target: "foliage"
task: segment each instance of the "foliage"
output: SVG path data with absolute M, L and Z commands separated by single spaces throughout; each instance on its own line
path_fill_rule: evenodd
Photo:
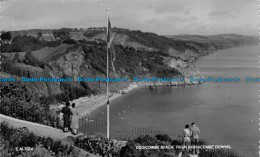
M 27 128 L 21 128 L 17 129 L 9 127 L 7 123 L 1 123 L 0 128 L 0 137 L 2 137 L 5 142 L 5 149 L 11 150 L 14 155 L 17 156 L 20 154 L 27 155 L 33 154 L 37 155 L 58 156 L 65 156 L 76 157 L 78 153 L 78 151 L 72 146 L 64 145 L 59 141 L 54 140 L 48 137 L 49 138 L 41 137 L 36 135 L 31 132 L 29 132 Z M 19 149 L 17 151 L 17 148 L 26 148 L 26 147 L 31 148 L 34 150 L 31 152 L 26 152 L 28 153 L 19 150 Z
M 175 69 L 169 68 L 164 64 L 163 59 L 164 56 L 168 56 L 160 51 L 156 52 L 151 51 L 137 50 L 131 47 L 124 47 L 120 45 L 115 45 L 116 57 L 116 61 L 114 61 L 114 65 L 116 73 L 120 77 L 127 77 L 132 80 L 134 76 L 141 77 L 145 75 L 155 76 L 160 77 L 172 77 L 176 75 L 181 74 Z M 83 51 L 85 62 L 83 66 L 84 70 L 81 69 L 83 74 L 85 72 L 89 73 L 90 71 L 90 76 L 95 77 L 105 77 L 106 73 L 106 43 L 101 41 L 97 42 L 82 40 L 69 48 L 65 51 L 70 51 L 74 52 L 76 50 L 82 49 Z M 62 93 L 53 95 L 49 93 L 50 97 L 45 98 L 52 101 L 66 101 L 78 98 L 84 96 L 93 94 L 102 93 L 102 87 L 99 85 L 90 85 L 83 82 L 77 83 L 72 82 L 68 83 L 64 82 L 60 82 L 60 86 Z M 6 61 L 7 62 L 3 62 L 1 70 L 10 74 L 15 75 L 19 77 L 29 77 L 36 76 L 32 72 L 22 67 L 14 66 L 16 65 Z M 33 56 L 31 51 L 27 51 L 24 57 L 23 63 L 29 65 L 42 68 L 48 75 L 52 71 L 53 67 L 50 67 L 47 63 L 43 63 L 39 61 Z M 109 66 L 110 76 L 114 76 L 114 72 L 112 68 L 111 61 Z M 52 59 L 54 59 L 61 56 L 53 56 Z M 119 84 L 115 85 L 111 82 L 111 86 L 116 86 Z M 51 77 L 44 74 L 40 74 L 44 76 Z M 16 53 L 16 59 L 18 56 Z
M 2 136 L 1 137 L 1 132 L 0 134 L 0 156 L 8 157 L 9 153 L 9 145 L 8 141 L 4 140 Z
M 84 86 L 82 87 L 76 85 L 76 84 L 64 82 L 61 82 L 60 85 L 62 90 L 63 90 L 65 98 L 64 96 L 62 99 L 64 101 L 68 101 L 79 98 L 79 97 L 87 95 L 96 94 L 96 92 L 95 91 L 90 89 L 86 84 L 85 82 L 80 82 L 80 84 L 84 84 Z
M 120 153 L 121 155 L 126 157 L 130 157 L 134 156 L 137 157 L 141 156 L 141 152 L 135 148 L 137 147 L 135 146 L 139 146 L 140 145 L 133 141 L 128 141 L 126 145 L 125 146 L 121 148 Z
M 69 39 L 64 40 L 63 43 L 71 44 L 75 44 L 77 42 L 74 40 L 69 38 Z
M 73 30 L 69 28 L 61 28 L 63 29 L 54 30 L 53 33 L 56 38 L 58 37 L 59 38 L 63 41 L 70 39 L 69 36 L 69 32 Z
M 119 156 L 120 150 L 123 144 L 115 140 L 111 140 L 101 136 L 97 136 L 95 137 L 87 137 L 83 139 L 78 139 L 75 141 L 75 145 L 78 147 L 83 149 L 91 153 L 98 154 L 102 156 L 106 156 L 109 155 L 114 157 Z
M 11 33 L 9 32 L 4 32 L 2 33 L 1 34 L 1 40 L 6 40 L 10 41 L 12 37 L 11 38 Z
M 172 48 L 183 53 L 186 49 L 193 48 L 190 46 L 186 43 L 182 41 L 179 41 L 173 40 L 169 38 L 155 34 L 155 33 L 146 32 L 142 32 L 138 30 L 134 30 L 130 31 L 131 30 L 126 30 L 120 29 L 122 30 L 117 30 L 115 31 L 116 33 L 125 34 L 129 36 L 130 37 L 130 41 L 137 42 L 149 47 L 156 48 L 159 50 L 160 50 L 165 53 L 167 53 L 169 48 Z
M 127 143 L 109 139 L 102 137 L 98 136 L 94 137 L 87 137 L 83 139 L 78 139 L 75 141 L 75 145 L 89 152 L 100 155 L 105 156 L 109 155 L 114 157 L 121 156 L 127 157 L 130 156 L 158 156 L 171 156 L 169 155 L 175 152 L 171 150 L 151 150 L 141 151 L 137 149 L 136 150 L 136 146 L 145 145 L 153 145 L 151 146 L 157 145 L 161 145 L 165 144 L 165 142 L 157 140 L 155 138 L 148 135 L 144 135 L 146 136 L 141 136 L 132 141 L 133 140 L 129 140 Z
M 37 145 L 34 147 L 32 151 L 25 151 L 21 152 L 21 156 L 26 157 L 35 157 L 33 156 L 42 157 L 55 157 L 55 154 L 51 151 L 50 151 L 45 148 L 44 148 L 42 144 L 38 144 L 40 145 Z
M 0 70 L 3 72 L 10 73 L 8 74 L 15 75 L 21 77 L 21 76 L 26 77 L 30 77 L 30 75 L 26 70 L 22 70 L 22 69 L 16 66 L 10 62 L 8 61 L 3 61 L 1 65 L 2 66 Z
M 154 51 L 136 50 L 131 47 L 124 47 L 120 45 L 115 45 L 116 57 L 116 61 L 114 61 L 114 66 L 116 71 L 119 76 L 127 76 L 132 79 L 134 75 L 137 76 L 142 76 L 146 74 L 150 74 L 151 76 L 164 77 L 172 77 L 176 75 L 180 74 L 178 70 L 170 68 L 167 68 L 163 61 L 163 57 L 170 56 L 165 54 L 161 51 Z M 83 50 L 85 58 L 90 67 L 94 70 L 104 75 L 106 74 L 106 47 L 104 42 L 96 43 L 88 43 L 84 41 L 80 44 Z M 114 72 L 113 71 L 111 64 L 110 67 L 110 71 Z M 147 71 L 143 70 L 147 68 Z
M 156 157 L 169 156 L 174 157 L 175 151 L 176 150 L 158 149 L 150 149 L 144 150 L 146 149 L 140 150 L 136 149 L 136 146 L 156 146 L 169 145 L 169 143 L 168 142 L 159 140 L 152 136 L 148 135 L 141 135 L 134 140 L 132 141 L 128 141 L 125 147 L 122 148 L 121 152 L 121 156 L 143 156 L 147 157 L 152 156 Z M 161 135 L 156 135 L 159 137 L 161 137 Z
M 15 53 L 14 60 L 13 58 L 14 61 L 21 62 L 20 57 L 18 53 Z
M 58 122 L 57 115 L 54 115 L 56 114 L 50 112 L 48 108 L 46 108 L 45 104 L 43 105 L 38 102 L 35 102 L 31 93 L 27 91 L 27 89 L 25 85 L 17 82 L 10 82 L 8 83 L 3 83 L 0 85 L 1 95 L 0 113 L 9 116 L 16 118 L 33 122 L 35 122 L 55 127 L 60 127 Z
M 157 134 L 159 135 L 155 135 L 155 138 L 158 140 L 168 142 L 172 142 L 172 139 L 166 134 Z
M 138 146 L 150 146 L 171 145 L 173 146 L 178 145 L 182 145 L 181 141 L 176 142 L 176 140 L 172 140 L 168 135 L 159 134 L 154 137 L 147 135 L 143 135 L 138 137 L 134 140 L 131 140 L 127 142 L 125 146 L 121 148 L 120 155 L 126 157 L 133 157 L 131 156 L 140 157 L 151 157 L 149 156 L 158 157 L 175 157 L 181 150 L 183 153 L 182 157 L 187 157 L 189 156 L 187 152 L 187 151 L 184 150 L 170 149 L 171 150 L 163 149 L 156 150 L 152 149 L 147 149 L 139 150 L 135 148 Z M 203 157 L 231 157 L 239 157 L 239 155 L 235 153 L 231 150 L 215 150 L 201 149 L 200 152 L 200 156 Z M 202 141 L 197 145 L 206 145 L 206 142 Z
M 29 36 L 17 36 L 15 37 L 14 38 L 12 44 L 13 48 L 13 52 L 19 52 L 28 51 L 32 51 L 37 50 L 43 47 L 44 47 L 43 43 L 41 43 L 39 39 Z
M 49 42 L 44 42 L 46 46 L 51 47 L 56 47 L 62 44 L 61 43 L 60 41 L 47 41 Z
M 38 50 L 45 47 L 55 47 L 60 45 L 62 43 L 58 41 L 45 41 L 41 40 L 38 38 L 30 36 L 24 36 L 18 35 L 12 39 L 12 43 L 10 44 L 3 44 L 0 46 L 1 52 L 20 52 L 33 51 Z
M 36 57 L 34 57 L 31 51 L 27 51 L 24 57 L 24 58 L 23 62 L 28 65 L 32 65 L 32 66 L 44 68 L 44 63 L 40 62 Z

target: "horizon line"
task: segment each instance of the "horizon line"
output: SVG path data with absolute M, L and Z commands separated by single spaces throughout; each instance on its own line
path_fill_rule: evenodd
M 232 32 L 226 33 L 228 32 L 224 33 L 210 34 L 205 35 L 199 34 L 182 34 L 184 33 L 180 34 L 159 34 L 155 32 L 144 31 L 135 29 L 124 28 L 120 27 L 112 27 L 112 29 L 114 28 L 126 30 L 133 31 L 141 31 L 143 33 L 153 33 L 160 36 L 172 36 L 185 35 L 202 36 L 206 36 L 223 35 L 233 35 L 231 34 L 236 35 L 250 36 L 254 36 L 258 37 L 258 35 L 246 34 L 239 34 Z M 103 26 L 92 26 L 90 27 L 68 27 L 52 28 L 33 28 L 12 30 L 6 30 L 0 29 L 0 32 L 9 32 L 22 31 L 39 30 L 51 30 L 68 29 L 75 29 L 79 30 L 82 29 L 86 30 L 90 28 L 107 28 Z

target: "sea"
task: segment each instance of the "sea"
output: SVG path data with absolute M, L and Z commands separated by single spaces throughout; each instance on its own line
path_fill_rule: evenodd
M 159 130 L 177 133 L 182 133 L 185 125 L 195 122 L 201 131 L 200 137 L 213 145 L 229 145 L 238 152 L 248 157 L 258 156 L 260 135 L 259 137 L 260 101 L 260 89 L 259 82 L 246 82 L 247 77 L 253 78 L 260 77 L 260 54 L 259 52 L 260 46 L 249 46 L 247 47 L 240 47 L 221 50 L 217 51 L 212 54 L 202 57 L 194 63 L 205 78 L 211 77 L 214 78 L 240 78 L 240 82 L 206 82 L 201 84 L 186 86 L 161 86 L 151 90 L 150 88 L 144 87 L 133 90 L 110 103 L 110 121 L 126 125 L 145 128 L 153 130 Z M 102 106 L 93 112 L 90 116 L 105 120 L 106 118 L 106 106 Z

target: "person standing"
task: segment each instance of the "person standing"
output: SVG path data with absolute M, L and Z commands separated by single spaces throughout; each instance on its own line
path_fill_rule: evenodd
M 195 126 L 197 125 L 193 122 L 192 124 L 191 122 L 191 130 L 190 128 L 191 133 L 192 141 L 194 145 L 197 145 L 199 141 L 200 130 L 198 126 Z
M 186 146 L 190 145 L 191 141 L 190 136 L 192 135 L 190 133 L 189 126 L 190 125 L 186 124 L 184 129 L 183 132 L 183 142 L 184 146 Z
M 64 123 L 63 132 L 68 132 L 69 130 L 70 124 L 70 120 L 72 113 L 70 107 L 69 109 L 70 104 L 71 103 L 67 102 L 65 103 L 65 107 L 63 107 L 61 111 L 63 114 L 63 119 Z
M 78 114 L 79 116 L 78 112 L 75 107 L 75 103 L 73 103 L 72 106 L 71 110 L 72 114 L 71 123 L 71 127 L 73 131 L 72 130 L 72 134 L 76 135 L 77 134 L 77 130 L 79 127 L 79 121 Z
M 191 131 L 192 142 L 195 146 L 199 144 L 199 140 L 200 130 L 198 126 L 195 126 L 197 125 L 193 122 L 192 124 L 191 122 L 191 127 L 190 131 Z M 192 150 L 192 153 L 196 155 L 199 154 L 199 149 L 196 149 L 196 148 Z
M 61 111 L 64 106 L 65 108 L 65 104 L 62 104 L 58 106 L 59 112 L 59 126 L 62 126 L 59 128 L 63 128 L 64 124 L 63 113 Z

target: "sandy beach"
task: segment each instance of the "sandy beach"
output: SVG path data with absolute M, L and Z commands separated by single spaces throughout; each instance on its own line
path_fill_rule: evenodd
M 90 114 L 95 110 L 100 107 L 106 104 L 107 102 L 107 97 L 106 92 L 105 94 L 95 95 L 83 97 L 76 99 L 70 102 L 76 104 L 76 108 L 78 111 L 80 117 L 86 116 Z M 135 83 L 131 83 L 128 87 L 121 90 L 124 94 L 116 93 L 110 93 L 109 100 L 110 102 L 123 95 L 141 86 Z M 60 106 L 64 103 L 59 103 L 61 104 L 51 105 L 50 108 L 52 110 L 59 110 Z
M 78 112 L 80 117 L 82 117 L 86 116 L 90 114 L 95 110 L 100 107 L 107 104 L 107 97 L 106 92 L 105 94 L 95 95 L 83 97 L 76 99 L 70 102 L 76 104 L 76 108 Z M 192 83 L 188 81 L 189 80 L 185 78 L 185 82 L 182 83 L 174 82 L 169 83 L 165 82 L 140 82 L 136 83 L 136 82 L 129 84 L 129 86 L 123 89 L 122 89 L 120 93 L 112 93 L 111 91 L 109 99 L 110 102 L 131 91 L 139 87 L 150 86 L 160 86 L 169 85 L 173 86 L 186 85 L 191 85 Z M 50 109 L 57 110 L 61 109 L 60 106 L 61 105 L 65 103 L 60 103 L 62 104 L 51 105 Z
M 107 95 L 105 94 L 100 95 L 93 96 L 87 97 L 83 97 L 72 101 L 76 104 L 76 107 L 80 115 L 80 117 L 82 117 L 90 114 L 95 110 L 100 107 L 104 105 L 106 105 L 107 101 Z M 124 93 L 127 93 L 139 87 L 137 84 L 130 84 L 127 88 L 123 89 Z M 110 93 L 109 101 L 112 101 L 123 95 L 124 94 L 114 93 Z

